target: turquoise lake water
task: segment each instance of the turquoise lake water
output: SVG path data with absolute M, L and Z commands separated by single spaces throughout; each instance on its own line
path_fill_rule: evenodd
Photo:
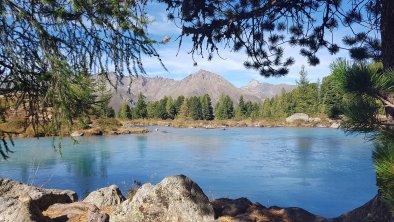
M 78 138 L 79 143 L 74 146 L 69 138 L 64 138 L 62 144 L 62 155 L 52 149 L 52 138 L 28 139 L 15 139 L 15 152 L 8 161 L 0 160 L 0 176 L 47 188 L 70 189 L 76 191 L 81 199 L 93 190 L 116 183 L 125 194 L 133 180 L 156 183 L 169 175 L 185 174 L 197 182 L 210 199 L 224 197 L 232 198 L 245 197 L 267 206 L 277 205 L 283 207 L 297 206 L 326 217 L 337 216 L 365 203 L 377 193 L 376 180 L 371 155 L 373 145 L 361 136 L 346 136 L 341 130 L 314 128 L 257 128 L 197 129 L 183 129 L 164 127 L 159 127 L 159 131 L 143 135 L 97 136 Z

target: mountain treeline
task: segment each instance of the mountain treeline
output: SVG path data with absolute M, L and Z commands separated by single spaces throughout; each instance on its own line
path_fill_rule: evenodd
M 324 78 L 322 83 L 310 83 L 307 78 L 307 73 L 303 66 L 300 72 L 300 78 L 297 82 L 297 88 L 290 92 L 287 92 L 283 89 L 281 94 L 274 97 L 265 99 L 262 103 L 254 103 L 250 101 L 244 101 L 243 95 L 239 99 L 237 107 L 229 96 L 222 94 L 214 108 L 210 96 L 206 94 L 202 96 L 193 96 L 188 98 L 181 96 L 175 99 L 167 96 L 158 101 L 152 101 L 146 102 L 144 97 L 141 93 L 134 107 L 124 103 L 119 110 L 118 117 L 122 119 L 138 119 L 142 118 L 171 119 L 179 118 L 197 120 L 211 120 L 215 119 L 220 120 L 232 119 L 239 120 L 245 119 L 274 118 L 283 118 L 291 115 L 295 113 L 305 113 L 309 115 L 319 115 L 324 114 L 331 118 L 336 118 L 342 114 L 342 110 L 341 105 L 343 101 L 343 94 L 340 87 L 336 86 L 331 75 Z

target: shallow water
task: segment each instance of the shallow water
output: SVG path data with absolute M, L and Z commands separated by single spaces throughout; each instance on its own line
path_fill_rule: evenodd
M 134 180 L 156 183 L 168 175 L 185 174 L 199 184 L 209 198 L 227 197 L 231 198 L 246 197 L 253 201 L 257 201 L 266 206 L 276 205 L 284 207 L 296 206 L 326 217 L 334 217 L 363 204 L 374 196 L 377 192 L 375 176 L 371 158 L 372 144 L 366 141 L 360 136 L 346 136 L 342 131 L 334 129 L 306 128 L 252 128 L 202 129 L 183 129 L 159 127 L 159 131 L 143 135 L 101 136 L 81 137 L 78 144 L 72 145 L 71 139 L 63 138 L 61 154 L 53 149 L 51 138 L 31 139 L 15 139 L 14 153 L 8 161 L 0 160 L 0 175 L 46 188 L 72 189 L 82 197 L 93 190 L 116 183 L 125 194 Z

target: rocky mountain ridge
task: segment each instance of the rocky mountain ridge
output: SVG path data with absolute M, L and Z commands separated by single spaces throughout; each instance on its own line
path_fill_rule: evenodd
M 266 83 L 261 83 L 256 80 L 250 81 L 248 85 L 238 88 L 220 75 L 204 70 L 199 70 L 199 71 L 186 77 L 181 80 L 177 80 L 160 77 L 145 77 L 141 76 L 132 78 L 127 77 L 120 81 L 116 81 L 113 75 L 111 79 L 117 83 L 117 90 L 112 90 L 113 94 L 110 104 L 115 110 L 118 110 L 121 104 L 126 102 L 131 104 L 135 103 L 138 98 L 139 93 L 142 93 L 148 101 L 156 101 L 161 99 L 165 96 L 170 96 L 174 98 L 182 95 L 186 97 L 195 96 L 200 96 L 205 94 L 209 94 L 212 100 L 213 104 L 216 104 L 222 94 L 229 95 L 232 100 L 237 103 L 241 95 L 244 96 L 245 101 L 259 102 L 260 103 L 266 98 L 270 98 L 281 93 L 283 90 L 288 92 L 294 89 L 296 85 L 281 84 L 277 85 Z

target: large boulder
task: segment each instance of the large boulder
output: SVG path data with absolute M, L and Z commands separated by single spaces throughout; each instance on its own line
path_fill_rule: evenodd
M 192 222 L 196 221 L 203 222 L 210 222 L 214 220 L 214 212 L 207 197 L 203 192 L 200 187 L 189 178 L 183 175 L 167 177 L 156 185 L 149 184 L 145 184 L 137 190 L 135 194 L 132 198 L 125 201 L 120 205 L 117 208 L 110 218 L 110 221 L 123 222 L 135 222 L 139 221 L 150 222 L 170 222 L 175 221 Z
M 389 208 L 381 199 L 379 195 L 376 195 L 375 197 L 362 206 L 346 213 L 338 217 L 331 220 L 329 221 L 332 222 L 355 222 L 353 221 L 362 222 L 394 222 L 394 218 L 391 213 Z
M 57 203 L 71 203 L 77 201 L 78 198 L 76 192 L 69 190 L 45 189 L 40 188 L 32 186 L 29 186 L 25 184 L 8 179 L 0 178 L 0 197 L 18 199 L 21 197 L 28 196 L 31 198 L 31 203 L 38 207 L 42 211 L 46 209 L 51 205 Z
M 55 204 L 50 206 L 47 210 L 43 212 L 43 216 L 44 215 L 54 221 L 63 221 L 84 222 L 109 222 L 109 215 L 103 212 L 100 212 L 100 209 L 93 204 L 84 202 L 73 202 L 75 203 L 63 204 Z
M 119 204 L 125 200 L 125 198 L 122 194 L 119 188 L 115 185 L 111 185 L 111 186 L 99 189 L 99 190 L 90 193 L 83 201 L 84 202 L 90 203 L 95 205 L 100 208 L 102 208 L 110 206 L 114 206 Z
M 299 122 L 308 122 L 309 120 L 309 116 L 307 114 L 303 113 L 296 113 L 286 118 L 286 122 L 290 123 Z
M 32 199 L 27 195 L 21 196 L 17 199 L 9 197 L 0 196 L 0 221 L 3 222 L 46 222 L 50 221 L 43 216 L 40 210 L 36 205 L 32 203 Z

